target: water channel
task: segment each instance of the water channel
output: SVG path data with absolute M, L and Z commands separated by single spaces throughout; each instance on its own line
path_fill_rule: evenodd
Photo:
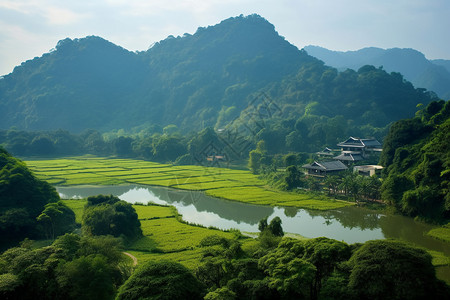
M 222 229 L 236 228 L 243 232 L 258 232 L 258 222 L 263 218 L 268 217 L 269 221 L 276 216 L 280 217 L 282 221 L 282 226 L 285 232 L 299 234 L 305 237 L 311 238 L 324 236 L 349 243 L 364 242 L 369 240 L 393 238 L 406 241 L 431 250 L 443 252 L 446 256 L 450 256 L 450 248 L 448 244 L 425 235 L 434 226 L 414 221 L 414 219 L 397 215 L 385 214 L 379 212 L 357 207 L 348 207 L 340 209 L 325 211 L 308 210 L 289 207 L 277 207 L 254 205 L 214 198 L 199 192 L 170 189 L 166 188 L 134 185 L 120 185 L 118 186 L 90 186 L 56 187 L 61 196 L 66 199 L 81 198 L 101 194 L 112 194 L 130 203 L 144 203 L 153 202 L 159 204 L 167 204 L 176 207 L 179 213 L 183 215 L 183 219 L 189 222 L 203 225 L 207 227 L 212 226 Z M 450 281 L 450 267 L 438 268 L 439 277 Z

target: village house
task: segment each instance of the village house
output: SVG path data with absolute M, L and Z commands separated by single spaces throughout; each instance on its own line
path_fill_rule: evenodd
M 320 162 L 314 161 L 313 163 L 304 165 L 301 167 L 307 170 L 307 175 L 309 175 L 319 177 L 324 177 L 331 174 L 332 175 L 342 171 L 344 171 L 348 169 L 341 161 L 338 160 L 334 161 L 326 161 Z
M 355 163 L 356 162 L 367 159 L 375 153 L 378 153 L 382 151 L 381 143 L 374 138 L 366 139 L 362 139 L 350 137 L 345 141 L 337 144 L 341 149 L 341 154 L 333 158 L 335 159 L 344 162 L 347 164 Z

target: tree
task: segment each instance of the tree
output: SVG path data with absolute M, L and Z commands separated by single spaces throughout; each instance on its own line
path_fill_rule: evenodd
M 276 290 L 286 299 L 309 299 L 310 291 L 312 285 L 316 268 L 310 263 L 302 259 L 304 251 L 303 242 L 288 238 L 281 241 L 276 249 L 273 250 L 259 260 L 259 266 L 268 276 L 268 286 Z
M 281 224 L 282 223 L 281 219 L 277 216 L 276 217 L 272 219 L 268 227 L 268 230 L 275 236 L 280 237 L 284 236 L 284 233 Z
M 248 166 L 252 173 L 255 174 L 259 174 L 261 167 L 261 160 L 263 156 L 263 155 L 260 151 L 256 150 L 252 150 L 249 154 L 249 161 Z
M 113 143 L 114 153 L 119 156 L 130 156 L 133 154 L 132 149 L 132 145 L 133 139 L 130 137 L 127 137 L 121 136 L 113 140 Z
M 158 139 L 154 138 L 152 143 L 153 149 L 153 154 L 155 159 L 161 161 L 175 161 L 177 157 L 186 154 L 186 148 L 185 144 L 180 138 L 173 136 L 167 136 L 163 135 Z
M 115 237 L 123 236 L 129 241 L 133 240 L 142 236 L 141 225 L 136 212 L 132 205 L 114 196 L 110 195 L 110 196 L 99 195 L 97 196 L 88 197 L 88 204 L 85 209 L 83 214 L 82 227 L 83 232 L 89 235 L 111 235 Z
M 328 189 L 328 194 L 331 195 L 336 195 L 338 189 L 339 183 L 339 177 L 335 175 L 326 176 L 326 177 L 324 182 Z
M 113 265 L 108 264 L 106 257 L 99 254 L 95 255 L 83 256 L 66 263 L 61 263 L 56 270 L 57 277 L 57 281 L 66 299 L 102 299 L 107 300 L 111 299 L 114 294 L 115 290 L 116 277 L 120 278 L 120 277 Z
M 443 282 L 439 281 L 436 277 L 434 268 L 431 262 L 431 256 L 424 250 L 410 246 L 402 242 L 391 240 L 376 240 L 367 242 L 352 255 L 349 261 L 349 265 L 351 269 L 349 280 L 349 287 L 358 299 L 442 299 L 448 296 L 449 289 Z
M 61 201 L 52 203 L 46 204 L 44 209 L 41 214 L 37 218 L 38 222 L 42 225 L 46 234 L 48 238 L 54 239 L 55 237 L 67 232 L 72 231 L 75 227 L 75 215 L 73 211 L 66 205 Z
M 339 264 L 348 260 L 351 255 L 351 248 L 346 243 L 323 237 L 318 237 L 320 238 L 311 239 L 305 242 L 304 246 L 305 248 L 303 259 L 313 264 L 316 268 L 313 286 L 311 293 L 311 299 L 317 299 L 321 291 L 322 285 L 326 278 L 330 276 L 332 272 L 334 272 Z
M 116 300 L 160 299 L 175 300 L 178 299 L 182 300 L 197 299 L 202 299 L 204 289 L 201 285 L 188 269 L 180 264 L 172 261 L 161 260 L 157 261 L 150 261 L 140 266 L 120 288 L 117 295 Z
M 284 181 L 285 181 L 285 185 L 287 190 L 291 190 L 301 186 L 303 185 L 302 181 L 302 177 L 303 173 L 299 171 L 297 167 L 295 165 L 291 165 L 286 168 L 286 173 Z
M 208 293 L 204 298 L 206 300 L 232 300 L 237 299 L 236 296 L 236 294 L 227 287 L 221 287 L 223 288 L 219 288 L 213 291 Z

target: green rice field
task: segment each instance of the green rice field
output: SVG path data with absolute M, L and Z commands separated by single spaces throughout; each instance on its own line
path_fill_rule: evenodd
M 327 210 L 352 205 L 348 202 L 335 200 L 324 196 L 313 196 L 305 192 L 293 193 L 271 190 L 264 181 L 253 175 L 250 171 L 198 166 L 175 166 L 140 160 L 107 158 L 87 156 L 45 160 L 26 160 L 28 167 L 41 179 L 45 180 L 54 185 L 64 186 L 75 185 L 107 185 L 134 184 L 158 186 L 188 190 L 202 191 L 207 195 L 214 197 L 255 204 L 278 206 L 292 206 L 300 208 Z
M 127 247 L 126 251 L 136 257 L 139 264 L 152 259 L 166 259 L 179 262 L 189 268 L 195 268 L 200 260 L 202 251 L 198 246 L 201 240 L 205 237 L 211 235 L 218 235 L 230 239 L 234 239 L 234 234 L 218 230 L 189 225 L 178 221 L 176 217 L 177 213 L 174 207 L 151 205 L 146 206 L 142 205 L 133 205 L 138 215 L 143 233 L 143 237 Z M 86 200 L 63 200 L 65 204 L 75 211 L 77 223 L 81 220 Z

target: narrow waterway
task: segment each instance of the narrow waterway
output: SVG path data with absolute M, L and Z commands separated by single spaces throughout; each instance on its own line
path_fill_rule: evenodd
M 186 221 L 207 226 L 212 226 L 222 229 L 234 228 L 248 232 L 257 232 L 258 223 L 262 218 L 269 217 L 269 221 L 276 216 L 281 218 L 284 232 L 295 233 L 310 238 L 324 236 L 349 243 L 362 242 L 375 239 L 393 238 L 407 241 L 419 246 L 444 253 L 450 257 L 450 250 L 447 244 L 424 235 L 434 226 L 415 221 L 411 218 L 395 215 L 387 214 L 356 207 L 348 207 L 340 209 L 325 211 L 308 210 L 289 207 L 273 207 L 248 204 L 209 197 L 200 192 L 179 190 L 157 187 L 130 185 L 120 186 L 91 186 L 57 187 L 58 191 L 63 198 L 79 198 L 101 194 L 112 194 L 130 203 L 144 203 L 153 202 L 159 204 L 167 204 L 175 206 Z
M 263 218 L 268 217 L 269 221 L 276 216 L 281 217 L 283 230 L 288 233 L 295 233 L 310 238 L 323 236 L 349 243 L 364 242 L 375 239 L 385 239 L 392 238 L 402 240 L 427 249 L 444 253 L 446 256 L 450 256 L 450 248 L 447 243 L 431 238 L 425 234 L 434 226 L 415 221 L 411 218 L 397 215 L 387 214 L 356 207 L 348 207 L 340 209 L 325 211 L 308 210 L 289 207 L 274 207 L 248 204 L 209 197 L 200 192 L 170 189 L 166 188 L 134 185 L 122 185 L 118 186 L 90 186 L 56 187 L 61 196 L 66 199 L 86 197 L 101 194 L 112 194 L 127 202 L 145 204 L 149 202 L 172 205 L 183 215 L 183 219 L 189 222 L 224 229 L 236 228 L 244 232 L 258 232 L 258 222 Z M 450 284 L 450 266 L 436 268 L 438 277 Z

